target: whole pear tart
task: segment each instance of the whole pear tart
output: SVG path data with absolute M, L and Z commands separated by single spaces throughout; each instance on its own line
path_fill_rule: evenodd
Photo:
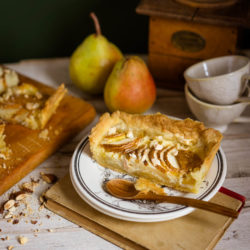
M 89 137 L 91 151 L 94 159 L 101 165 L 107 168 L 134 176 L 140 178 L 144 178 L 154 183 L 167 186 L 181 191 L 199 193 L 199 188 L 206 175 L 219 148 L 222 137 L 221 133 L 211 128 L 207 128 L 200 122 L 192 120 L 188 118 L 184 120 L 176 120 L 159 113 L 151 115 L 134 115 L 116 111 L 111 115 L 108 113 L 103 114 L 95 127 L 93 128 Z
M 7 69 L 0 67 L 0 119 L 6 122 L 15 124 L 19 124 L 32 129 L 43 129 L 48 121 L 56 110 L 65 94 L 66 90 L 63 84 L 59 86 L 55 93 L 50 96 L 48 96 L 42 93 L 33 85 L 29 83 L 20 82 L 19 78 L 16 72 L 12 70 Z

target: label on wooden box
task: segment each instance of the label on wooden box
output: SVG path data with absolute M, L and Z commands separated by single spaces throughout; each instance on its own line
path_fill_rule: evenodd
M 183 58 L 191 58 L 200 60 L 209 58 L 222 56 L 235 53 L 237 38 L 237 29 L 232 27 L 219 26 L 189 22 L 185 21 L 152 17 L 150 19 L 149 50 L 149 54 L 154 53 L 168 56 L 170 55 Z
M 172 41 L 173 46 L 184 51 L 191 52 L 197 52 L 202 50 L 205 48 L 206 42 L 204 38 L 197 33 L 185 30 L 174 32 L 171 38 L 171 43 Z

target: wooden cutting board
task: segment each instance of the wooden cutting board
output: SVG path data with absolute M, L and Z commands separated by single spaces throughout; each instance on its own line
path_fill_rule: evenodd
M 43 130 L 32 130 L 19 125 L 15 125 L 7 124 L 5 128 L 5 134 L 6 136 L 5 141 L 12 151 L 10 159 L 3 161 L 5 160 L 0 159 L 0 185 L 0 195 L 1 195 L 25 176 L 52 154 L 64 143 L 79 132 L 94 119 L 96 112 L 92 105 L 78 98 L 68 95 L 66 95 L 61 102 L 56 112 L 52 117 Z M 22 83 L 23 82 L 30 83 L 38 87 L 41 93 L 50 95 L 56 90 L 52 88 L 27 77 L 20 74 L 18 74 Z M 43 139 L 40 134 L 44 129 L 48 129 L 48 138 Z

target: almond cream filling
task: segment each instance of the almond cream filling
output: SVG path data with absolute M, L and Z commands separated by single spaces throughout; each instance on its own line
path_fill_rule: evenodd
M 174 171 L 175 172 L 174 177 L 178 172 L 181 176 L 188 171 L 187 167 L 190 162 L 187 158 L 185 161 L 185 157 L 190 157 L 190 152 L 186 154 L 183 154 L 183 151 L 188 152 L 187 150 L 193 143 L 191 139 L 185 139 L 181 136 L 177 135 L 178 139 L 180 139 L 180 142 L 175 139 L 169 140 L 164 140 L 163 136 L 155 136 L 153 139 L 148 136 L 144 136 L 140 138 L 137 138 L 132 131 L 124 132 L 118 127 L 113 127 L 109 129 L 108 134 L 100 144 L 113 155 L 110 156 L 117 159 L 119 158 L 124 161 L 123 166 L 125 170 L 129 172 L 133 171 L 137 171 L 141 165 L 148 168 L 160 170 L 163 173 Z M 179 151 L 182 151 L 182 154 L 178 157 Z M 123 139 L 120 135 L 122 134 L 124 135 Z M 192 155 L 196 154 L 191 152 Z

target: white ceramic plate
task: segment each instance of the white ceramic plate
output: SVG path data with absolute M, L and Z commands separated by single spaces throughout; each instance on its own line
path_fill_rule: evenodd
M 82 199 L 97 210 L 103 213 L 116 218 L 124 220 L 140 222 L 152 222 L 169 220 L 183 216 L 193 211 L 194 208 L 173 204 L 164 203 L 156 204 L 155 202 L 147 201 L 127 201 L 119 199 L 110 195 L 104 191 L 103 186 L 104 182 L 114 178 L 121 178 L 129 180 L 134 180 L 134 178 L 128 175 L 122 174 L 105 168 L 101 166 L 92 159 L 89 144 L 88 137 L 86 137 L 78 145 L 72 157 L 70 171 L 71 180 L 75 189 Z M 199 194 L 184 193 L 169 188 L 165 188 L 167 193 L 170 195 L 176 195 L 206 200 L 206 201 L 212 198 L 217 192 L 222 185 L 226 175 L 227 168 L 225 156 L 221 148 L 217 153 L 209 172 L 202 184 Z

